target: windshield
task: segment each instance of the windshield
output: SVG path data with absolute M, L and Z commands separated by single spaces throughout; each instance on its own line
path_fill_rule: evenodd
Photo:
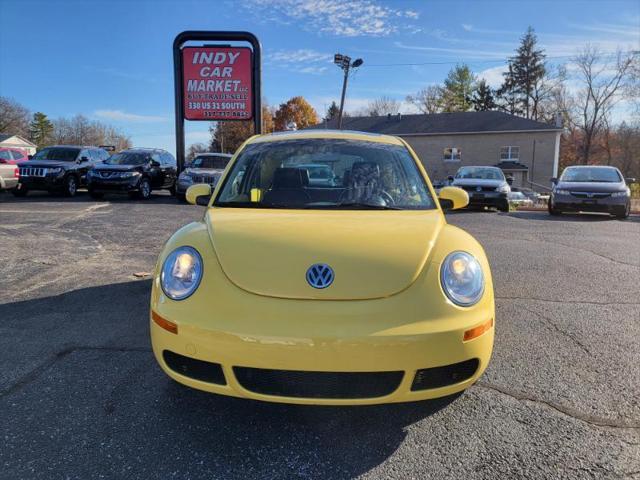
M 228 163 L 231 157 L 219 156 L 198 156 L 193 160 L 189 166 L 189 168 L 214 169 L 224 169 Z
M 49 147 L 43 149 L 39 151 L 33 156 L 32 160 L 46 160 L 69 161 L 75 161 L 81 149 L 75 148 L 53 147 Z
M 501 169 L 496 168 L 482 167 L 462 167 L 457 171 L 455 178 L 458 179 L 474 179 L 497 180 L 504 180 L 505 178 L 503 173 Z
M 617 183 L 623 181 L 617 170 L 613 168 L 591 167 L 574 167 L 574 168 L 566 168 L 560 180 L 564 182 L 594 182 Z
M 110 165 L 139 165 L 143 164 L 147 162 L 149 158 L 147 154 L 143 153 L 125 152 L 120 152 L 109 157 L 104 163 Z
M 219 206 L 261 208 L 366 209 L 433 209 L 435 204 L 413 158 L 405 147 L 373 142 L 339 139 L 304 139 L 250 144 L 241 152 L 213 205 Z

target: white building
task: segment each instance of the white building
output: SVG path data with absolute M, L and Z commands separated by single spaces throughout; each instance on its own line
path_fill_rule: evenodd
M 0 134 L 0 147 L 13 148 L 22 149 L 20 150 L 26 151 L 28 155 L 32 155 L 36 153 L 37 146 L 31 142 L 17 135 L 4 134 Z

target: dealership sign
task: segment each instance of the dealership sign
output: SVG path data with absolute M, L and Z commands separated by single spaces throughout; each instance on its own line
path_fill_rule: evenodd
M 214 46 L 202 46 L 200 47 L 183 47 L 182 52 L 182 78 L 184 119 L 191 120 L 250 120 L 253 116 L 252 49 L 244 47 Z

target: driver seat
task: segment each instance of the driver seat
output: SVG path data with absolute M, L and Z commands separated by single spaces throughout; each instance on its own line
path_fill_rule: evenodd
M 379 193 L 380 185 L 380 172 L 379 165 L 375 162 L 355 162 L 352 166 L 348 179 L 349 182 L 347 191 L 346 200 L 350 202 L 365 202 L 373 196 Z
M 309 177 L 307 169 L 289 168 L 277 168 L 274 172 L 271 189 L 265 192 L 262 202 L 266 204 L 302 206 L 311 202 L 310 195 L 306 192 L 305 188 L 309 183 Z

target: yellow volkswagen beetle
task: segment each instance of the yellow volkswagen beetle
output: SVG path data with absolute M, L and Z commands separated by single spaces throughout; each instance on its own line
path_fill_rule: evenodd
M 214 393 L 277 402 L 344 405 L 413 401 L 450 395 L 471 386 L 488 366 L 494 339 L 494 298 L 490 269 L 482 246 L 465 231 L 447 224 L 442 209 L 463 208 L 469 201 L 464 190 L 447 186 L 437 198 L 426 173 L 412 149 L 401 138 L 353 132 L 315 130 L 255 136 L 238 149 L 212 194 L 208 185 L 194 185 L 187 190 L 188 202 L 208 205 L 201 221 L 185 225 L 170 238 L 161 252 L 154 274 L 150 315 L 151 339 L 156 360 L 167 375 L 184 385 Z

